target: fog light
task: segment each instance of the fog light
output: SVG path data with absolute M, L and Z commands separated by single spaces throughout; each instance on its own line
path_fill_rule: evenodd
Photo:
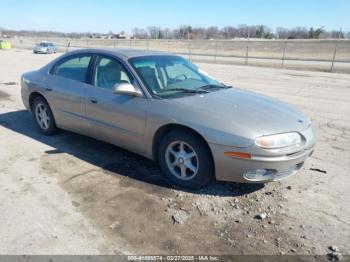
M 255 169 L 257 170 L 252 170 L 247 172 L 243 175 L 245 179 L 252 181 L 263 181 L 270 180 L 273 176 L 274 172 L 273 170 L 259 169 Z

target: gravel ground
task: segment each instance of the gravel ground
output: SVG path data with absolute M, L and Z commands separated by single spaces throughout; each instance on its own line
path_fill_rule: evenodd
M 230 65 L 198 64 L 205 70 L 225 83 L 273 96 L 295 105 L 311 117 L 318 129 L 318 143 L 315 152 L 298 175 L 280 182 L 264 185 L 245 185 L 232 183 L 214 182 L 200 191 L 192 192 L 174 188 L 162 178 L 157 164 L 127 151 L 86 137 L 63 131 L 52 137 L 45 137 L 37 132 L 30 114 L 24 110 L 20 97 L 20 76 L 23 72 L 39 68 L 58 55 L 35 55 L 25 50 L 0 51 L 0 254 L 204 254 L 286 254 L 343 255 L 350 254 L 350 175 L 350 75 L 271 69 Z

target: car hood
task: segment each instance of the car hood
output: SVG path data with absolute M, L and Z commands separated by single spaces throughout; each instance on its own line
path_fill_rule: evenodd
M 40 46 L 36 46 L 32 49 L 37 50 L 45 50 L 48 48 Z
M 226 133 L 238 135 L 242 137 L 253 139 L 260 136 L 296 131 L 299 132 L 303 131 L 310 126 L 310 120 L 301 112 L 289 105 L 276 99 L 252 92 L 234 88 L 216 91 L 206 94 L 181 97 L 167 100 L 176 107 L 176 111 L 179 115 L 174 116 L 175 119 L 180 119 L 187 123 L 210 129 L 220 130 Z

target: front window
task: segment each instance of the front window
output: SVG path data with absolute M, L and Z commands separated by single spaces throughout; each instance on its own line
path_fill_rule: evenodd
M 107 89 L 112 89 L 114 85 L 124 83 L 131 83 L 130 78 L 126 70 L 122 64 L 115 59 L 101 56 L 99 56 L 96 63 L 96 67 L 93 79 L 93 83 L 95 86 Z
M 129 61 L 139 75 L 150 92 L 158 96 L 163 97 L 176 96 L 186 94 L 194 94 L 198 92 L 206 92 L 208 86 L 216 89 L 225 88 L 225 86 L 187 60 L 181 57 L 165 55 L 166 56 L 150 56 L 131 58 Z

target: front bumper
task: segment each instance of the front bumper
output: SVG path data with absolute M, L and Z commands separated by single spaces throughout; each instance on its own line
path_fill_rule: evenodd
M 266 151 L 262 154 L 256 154 L 256 148 L 236 148 L 222 145 L 210 144 L 210 147 L 214 158 L 216 179 L 223 181 L 229 181 L 243 183 L 265 183 L 280 180 L 296 174 L 302 167 L 307 158 L 313 154 L 315 143 L 312 128 L 310 127 L 309 129 L 302 133 L 306 139 L 304 146 L 297 151 L 280 154 L 273 153 Z M 225 152 L 229 152 L 231 151 L 251 153 L 252 155 L 251 159 L 242 159 L 229 157 L 224 155 Z M 266 170 L 266 174 L 254 178 L 246 174 L 253 173 L 257 170 Z
M 46 54 L 48 53 L 48 50 L 46 49 L 33 49 L 34 54 L 35 53 Z

